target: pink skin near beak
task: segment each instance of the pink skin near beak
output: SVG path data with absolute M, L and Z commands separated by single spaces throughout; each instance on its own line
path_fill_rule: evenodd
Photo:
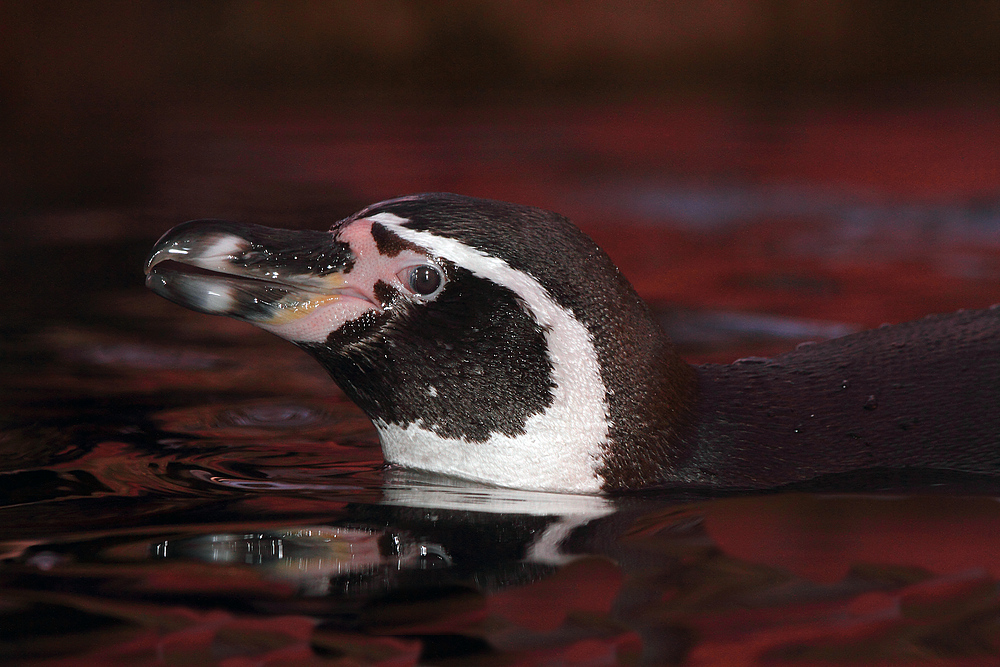
M 401 294 L 412 295 L 399 276 L 408 268 L 429 262 L 427 255 L 410 250 L 403 250 L 393 257 L 383 255 L 378 249 L 371 232 L 372 220 L 361 219 L 353 222 L 339 232 L 337 239 L 350 245 L 355 261 L 351 271 L 330 275 L 331 293 L 315 295 L 267 322 L 256 322 L 258 326 L 289 341 L 321 343 L 333 332 L 349 321 L 354 320 L 371 311 L 382 312 L 384 308 L 375 294 L 375 284 L 381 282 L 397 289 Z

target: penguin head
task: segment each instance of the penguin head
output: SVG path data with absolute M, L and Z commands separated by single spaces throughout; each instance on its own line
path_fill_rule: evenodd
M 374 421 L 387 462 L 504 486 L 559 491 L 592 492 L 633 486 L 656 476 L 679 450 L 676 425 L 690 398 L 692 378 L 635 292 L 604 252 L 564 217 L 534 208 L 448 194 L 426 194 L 398 198 L 372 205 L 322 231 L 291 231 L 212 220 L 183 223 L 166 234 L 155 246 L 147 264 L 147 284 L 155 293 L 195 310 L 245 320 L 289 340 L 316 357 L 342 389 Z M 637 447 L 654 449 L 656 463 L 629 454 Z

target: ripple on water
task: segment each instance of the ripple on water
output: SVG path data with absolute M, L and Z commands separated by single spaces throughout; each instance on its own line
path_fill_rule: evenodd
M 242 402 L 208 404 L 156 413 L 153 418 L 172 436 L 158 441 L 164 451 L 168 451 L 176 465 L 162 468 L 162 475 L 174 483 L 204 490 L 212 488 L 237 492 L 299 492 L 318 493 L 361 489 L 378 482 L 372 477 L 382 466 L 381 453 L 374 430 L 368 420 L 353 404 L 313 399 L 279 400 L 262 399 Z
M 141 370 L 209 370 L 223 368 L 233 363 L 217 355 L 198 350 L 160 347 L 130 343 L 108 343 L 94 345 L 81 349 L 77 353 L 81 361 L 101 366 L 118 366 Z
M 271 404 L 265 403 L 251 405 L 238 408 L 225 410 L 218 415 L 218 424 L 238 427 L 295 428 L 309 427 L 326 420 L 327 415 L 323 412 L 306 405 L 283 403 Z
M 157 413 L 152 417 L 167 431 L 204 437 L 234 439 L 285 439 L 292 435 L 297 439 L 316 439 L 339 443 L 364 440 L 367 445 L 374 439 L 375 433 L 371 423 L 357 407 L 347 402 L 323 401 L 312 399 L 299 399 L 295 401 L 266 399 L 234 403 L 220 403 L 200 405 Z

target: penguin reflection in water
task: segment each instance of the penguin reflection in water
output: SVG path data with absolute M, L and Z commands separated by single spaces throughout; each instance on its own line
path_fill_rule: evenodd
M 679 357 L 649 310 L 606 254 L 563 216 L 534 208 L 449 194 L 424 194 L 388 200 L 368 207 L 325 230 L 286 231 L 209 219 L 177 225 L 156 244 L 147 263 L 147 284 L 155 293 L 195 310 L 245 320 L 290 341 L 315 356 L 342 389 L 374 421 L 387 462 L 504 486 L 553 491 L 595 493 L 658 487 L 763 489 L 864 470 L 932 470 L 995 475 L 1000 467 L 1000 310 L 965 311 L 865 332 L 809 346 L 773 358 L 691 367 Z

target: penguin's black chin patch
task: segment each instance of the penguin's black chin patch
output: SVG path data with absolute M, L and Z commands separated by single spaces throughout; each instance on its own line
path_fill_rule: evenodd
M 329 334 L 324 344 L 320 345 L 300 344 L 301 347 L 321 358 L 332 355 L 334 350 L 339 352 L 347 348 L 360 345 L 376 334 L 377 331 L 391 319 L 392 314 L 387 311 L 380 311 L 371 310 L 352 320 L 346 322 Z M 322 348 L 328 354 L 318 354 L 314 351 L 318 348 Z
M 407 308 L 367 313 L 342 325 L 322 344 L 296 343 L 316 357 L 344 390 L 369 416 L 387 424 L 405 425 L 419 422 L 442 437 L 459 438 L 469 442 L 484 442 L 496 433 L 512 437 L 523 434 L 528 418 L 546 410 L 552 403 L 555 386 L 544 331 L 515 293 L 488 280 L 475 277 L 466 269 L 454 269 L 454 278 L 434 301 Z M 385 326 L 391 327 L 392 335 L 380 334 Z

